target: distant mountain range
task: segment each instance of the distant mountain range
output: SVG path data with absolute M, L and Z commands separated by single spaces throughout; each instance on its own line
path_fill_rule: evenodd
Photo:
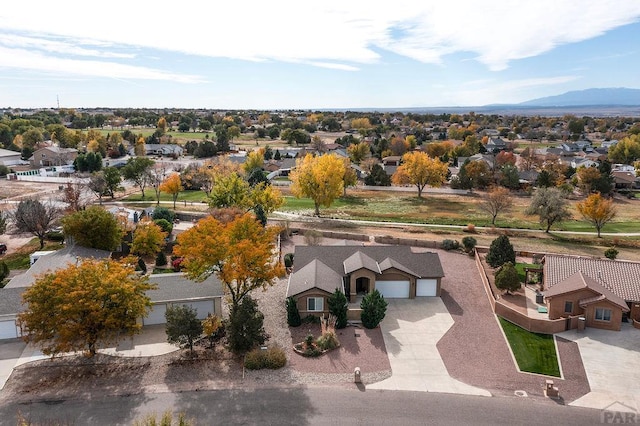
M 517 106 L 530 107 L 569 107 L 592 106 L 640 106 L 640 89 L 618 88 L 594 88 L 584 90 L 567 92 L 563 94 L 535 99 L 517 104 Z

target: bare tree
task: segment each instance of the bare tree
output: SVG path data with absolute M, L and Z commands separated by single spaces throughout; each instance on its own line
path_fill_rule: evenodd
M 87 185 L 90 190 L 97 196 L 100 205 L 102 205 L 102 197 L 108 193 L 108 186 L 107 181 L 104 175 L 104 173 L 100 172 L 96 172 L 91 175 L 89 182 Z
M 156 162 L 149 170 L 149 184 L 154 190 L 156 197 L 157 205 L 159 205 L 161 192 L 160 187 L 162 183 L 166 177 L 168 170 L 167 164 L 162 161 L 160 162 Z
M 38 238 L 40 243 L 40 249 L 44 248 L 44 244 L 45 236 L 55 222 L 61 215 L 61 209 L 57 207 L 50 202 L 41 203 L 40 201 L 32 199 L 27 199 L 19 203 L 16 209 L 12 214 L 12 218 L 17 230 L 21 232 L 27 232 L 32 234 Z
M 69 205 L 68 206 L 67 211 L 74 212 L 82 210 L 86 206 L 86 202 L 83 196 L 85 185 L 81 183 L 74 183 L 68 182 L 62 193 L 61 201 Z
M 511 207 L 513 203 L 509 190 L 503 187 L 494 186 L 489 190 L 484 201 L 480 203 L 479 208 L 489 214 L 492 219 L 492 225 L 495 225 L 497 215 Z

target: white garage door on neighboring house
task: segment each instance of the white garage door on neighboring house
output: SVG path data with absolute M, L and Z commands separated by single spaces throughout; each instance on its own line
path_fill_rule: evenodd
M 381 293 L 384 298 L 409 298 L 410 288 L 410 281 L 375 281 L 375 288 Z
M 16 325 L 15 320 L 11 319 L 13 320 L 0 321 L 0 339 L 8 339 L 15 338 L 19 337 L 18 333 L 18 329 Z
M 418 279 L 416 285 L 416 296 L 437 296 L 437 279 Z
M 165 312 L 166 314 L 166 304 L 162 303 L 163 304 L 154 304 L 151 309 L 147 317 L 146 316 L 143 320 L 144 325 L 162 324 L 166 323 Z
M 195 301 L 191 302 L 175 303 L 178 305 L 187 305 L 192 308 L 197 310 L 197 318 L 202 319 L 206 318 L 208 313 L 214 314 L 213 300 L 207 300 L 203 301 Z

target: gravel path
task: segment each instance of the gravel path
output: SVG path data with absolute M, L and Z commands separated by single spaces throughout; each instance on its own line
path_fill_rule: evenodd
M 442 299 L 456 323 L 436 345 L 451 376 L 468 384 L 490 390 L 493 394 L 514 395 L 515 390 L 524 390 L 531 396 L 543 396 L 543 387 L 546 377 L 527 373 L 521 373 L 517 370 L 495 316 L 491 309 L 473 258 L 464 255 L 438 251 L 446 276 L 442 282 Z M 589 386 L 577 344 L 558 338 L 558 348 L 565 380 L 554 379 L 565 402 L 570 402 L 589 392 Z

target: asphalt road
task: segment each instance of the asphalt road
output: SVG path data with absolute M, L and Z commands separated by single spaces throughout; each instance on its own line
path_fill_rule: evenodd
M 25 404 L 8 403 L 0 407 L 0 424 L 14 424 L 18 411 L 35 424 L 94 425 L 112 425 L 129 424 L 149 413 L 161 414 L 167 410 L 186 413 L 198 425 L 244 424 L 277 425 L 424 425 L 428 424 L 445 425 L 588 425 L 601 423 L 601 411 L 560 405 L 548 400 L 524 398 L 482 397 L 432 393 L 365 390 L 355 388 L 287 388 L 233 389 L 193 392 L 145 394 L 129 396 L 92 397 L 87 399 L 51 401 Z

